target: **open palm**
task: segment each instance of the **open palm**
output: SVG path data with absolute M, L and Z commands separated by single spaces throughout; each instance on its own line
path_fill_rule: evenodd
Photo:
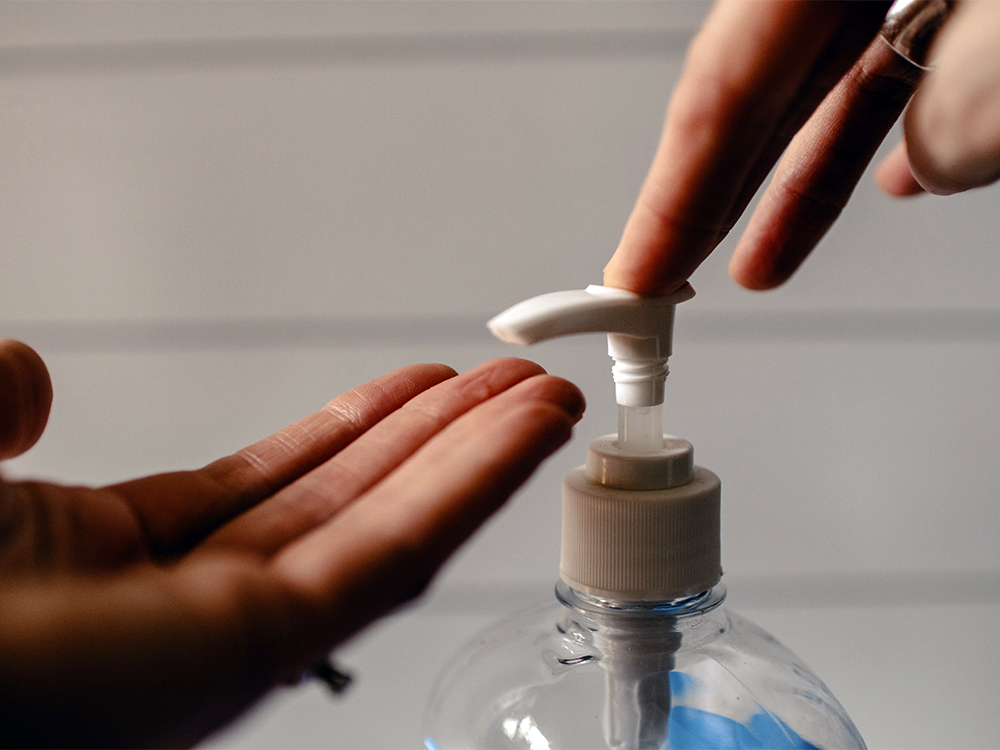
M 520 359 L 494 360 L 460 376 L 441 364 L 408 366 L 343 394 L 318 411 L 268 438 L 196 471 L 163 474 L 96 489 L 0 480 L 0 740 L 7 745 L 172 745 L 193 743 L 231 719 L 274 685 L 293 678 L 349 635 L 421 592 L 443 561 L 570 433 L 584 406 L 577 388 Z M 42 433 L 51 395 L 44 366 L 29 348 L 11 341 L 0 344 L 0 457 L 21 453 Z

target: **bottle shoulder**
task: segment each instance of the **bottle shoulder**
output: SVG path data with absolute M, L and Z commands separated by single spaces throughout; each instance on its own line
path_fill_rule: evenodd
M 713 737 L 714 746 L 805 748 L 828 747 L 865 747 L 861 737 L 839 703 L 817 676 L 798 657 L 758 625 L 719 602 L 679 614 L 658 613 L 648 617 L 616 613 L 605 617 L 555 601 L 506 618 L 469 641 L 440 678 L 428 707 L 427 731 L 438 747 L 530 747 L 525 732 L 545 737 L 549 747 L 629 747 L 640 733 L 674 735 L 663 747 L 688 746 L 693 732 Z

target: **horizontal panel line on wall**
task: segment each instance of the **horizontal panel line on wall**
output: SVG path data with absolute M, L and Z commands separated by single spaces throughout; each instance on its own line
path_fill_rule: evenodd
M 950 310 L 912 309 L 903 310 L 759 311 L 678 313 L 675 337 L 688 341 L 703 342 L 771 341 L 788 342 L 919 342 L 945 341 L 1000 342 L 1000 310 Z
M 973 571 L 933 571 L 887 572 L 786 576 L 752 576 L 728 575 L 724 578 L 733 606 L 739 608 L 890 606 L 922 606 L 1000 604 L 1000 571 L 977 570 Z M 552 600 L 554 582 L 527 582 L 514 583 L 492 582 L 443 584 L 420 602 L 431 614 L 450 615 L 471 615 L 505 611 L 510 612 Z
M 487 316 L 401 316 L 380 318 L 197 319 L 189 320 L 28 322 L 0 324 L 0 337 L 19 339 L 49 351 L 69 352 L 231 349 L 308 348 L 329 346 L 350 347 L 443 343 L 472 343 L 492 340 L 484 325 Z
M 490 313 L 470 315 L 300 318 L 190 319 L 132 321 L 44 321 L 0 322 L 0 336 L 19 339 L 49 351 L 71 352 L 294 348 L 442 344 L 480 344 L 492 341 L 484 325 Z M 913 311 L 827 311 L 691 312 L 677 316 L 675 340 L 691 343 L 783 342 L 791 343 L 894 342 L 1000 342 L 1000 310 L 962 311 L 917 310 Z
M 690 38 L 690 30 L 611 30 L 562 32 L 487 32 L 356 35 L 129 42 L 89 44 L 0 47 L 0 75 L 51 73 L 113 72 L 150 69 L 340 65 L 493 60 L 513 60 L 662 57 L 682 54 Z

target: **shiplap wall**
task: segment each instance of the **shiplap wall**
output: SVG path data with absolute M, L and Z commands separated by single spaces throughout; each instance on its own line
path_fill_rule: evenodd
M 523 297 L 599 281 L 648 165 L 687 41 L 709 7 L 701 2 L 16 2 L 0 1 L 0 225 L 3 229 L 0 333 L 33 344 L 50 364 L 56 395 L 48 432 L 31 453 L 3 467 L 10 474 L 91 483 L 202 464 L 287 424 L 349 387 L 408 362 L 440 360 L 462 369 L 510 351 L 485 334 L 484 319 Z M 873 748 L 993 747 L 1000 725 L 992 700 L 1000 686 L 995 635 L 1000 625 L 1000 464 L 996 458 L 1000 427 L 999 193 L 992 188 L 957 197 L 899 202 L 879 195 L 867 177 L 837 226 L 790 285 L 765 295 L 739 290 L 725 275 L 728 241 L 694 276 L 698 297 L 680 308 L 668 390 L 667 429 L 694 441 L 697 460 L 723 477 L 725 563 L 731 603 L 780 637 L 826 678 Z M 343 647 L 340 659 L 359 676 L 347 698 L 332 701 L 316 685 L 276 692 L 243 721 L 208 742 L 217 747 L 415 747 L 428 686 L 458 642 L 509 611 L 548 597 L 557 571 L 559 477 L 583 458 L 586 441 L 615 427 L 608 363 L 600 337 L 582 337 L 522 352 L 581 385 L 591 404 L 575 438 L 451 564 L 427 599 Z

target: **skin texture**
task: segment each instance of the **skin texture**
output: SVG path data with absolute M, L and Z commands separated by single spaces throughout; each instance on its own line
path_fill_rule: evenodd
M 241 712 L 277 683 L 292 680 L 350 635 L 419 594 L 448 555 L 505 501 L 542 460 L 567 440 L 585 405 L 576 387 L 521 359 L 494 360 L 460 376 L 441 364 L 405 367 L 339 396 L 319 411 L 257 443 L 195 471 L 170 473 L 99 488 L 0 481 L 0 744 L 7 746 L 177 746 L 193 744 Z M 0 402 L 0 423 L 15 425 L 7 452 L 27 448 L 43 425 L 51 392 L 44 366 L 24 344 L 0 345 L 0 374 L 24 396 Z
M 904 118 L 905 141 L 881 165 L 875 178 L 886 193 L 901 197 L 924 193 L 949 194 L 995 182 L 1000 170 L 1000 2 L 965 0 L 938 36 L 931 54 L 935 69 L 930 75 L 902 60 L 876 35 L 889 4 L 874 2 L 812 2 L 808 0 L 720 0 L 689 48 L 684 71 L 671 99 L 659 148 L 618 247 L 605 270 L 605 284 L 648 294 L 665 294 L 680 286 L 729 232 L 772 167 L 781 158 L 774 176 L 737 245 L 730 264 L 730 275 L 749 289 L 769 289 L 786 282 L 833 224 L 882 140 L 916 91 Z

